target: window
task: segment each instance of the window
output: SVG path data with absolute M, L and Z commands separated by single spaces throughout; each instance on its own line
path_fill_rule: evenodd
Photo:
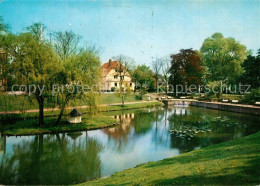
M 132 83 L 130 83 L 130 87 L 132 87 Z
M 116 75 L 114 75 L 114 79 L 117 79 L 119 77 Z
M 115 87 L 117 87 L 117 83 L 115 83 Z
M 121 76 L 120 79 L 123 80 L 124 78 L 124 76 Z

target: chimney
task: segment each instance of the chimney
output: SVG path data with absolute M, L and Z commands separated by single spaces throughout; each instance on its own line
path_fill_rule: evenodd
M 109 67 L 111 65 L 112 61 L 113 60 L 109 59 Z

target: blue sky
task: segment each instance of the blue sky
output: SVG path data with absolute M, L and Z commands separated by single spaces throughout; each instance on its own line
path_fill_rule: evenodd
M 167 55 L 178 52 L 181 48 L 187 48 L 200 49 L 204 39 L 210 36 L 215 32 L 219 32 L 223 33 L 225 37 L 233 37 L 252 50 L 256 51 L 260 46 L 260 0 L 191 0 L 187 1 L 175 0 L 1 0 L 0 5 L 0 14 L 8 24 L 10 24 L 14 33 L 22 32 L 24 28 L 34 22 L 41 22 L 45 24 L 49 30 L 71 30 L 82 36 L 83 39 L 101 46 L 103 48 L 101 56 L 102 63 L 106 61 L 113 56 L 123 54 L 133 57 L 138 64 L 145 64 L 150 65 L 153 58 Z

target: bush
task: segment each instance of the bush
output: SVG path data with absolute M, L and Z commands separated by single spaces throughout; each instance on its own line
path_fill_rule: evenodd
M 255 102 L 259 102 L 260 100 L 260 87 L 256 89 L 252 89 L 250 93 L 246 94 L 244 101 L 246 103 L 251 104 L 255 104 Z
M 140 95 L 135 95 L 135 99 L 138 100 L 142 100 L 142 96 Z
M 112 87 L 111 90 L 111 92 L 115 92 L 116 88 L 114 87 Z

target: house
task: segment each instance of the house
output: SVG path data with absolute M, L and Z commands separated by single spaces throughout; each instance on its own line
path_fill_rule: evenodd
M 2 77 L 1 78 L 1 74 L 5 72 L 5 67 L 4 69 L 6 62 L 7 64 L 7 53 L 3 50 L 0 48 L 0 91 L 7 91 L 7 79 Z
M 124 66 L 118 61 L 112 61 L 111 58 L 108 62 L 103 64 L 102 67 L 102 86 L 101 90 L 107 92 L 109 92 L 118 89 L 120 85 L 121 82 L 123 87 L 129 86 L 130 90 L 134 90 L 135 85 L 130 75 Z

